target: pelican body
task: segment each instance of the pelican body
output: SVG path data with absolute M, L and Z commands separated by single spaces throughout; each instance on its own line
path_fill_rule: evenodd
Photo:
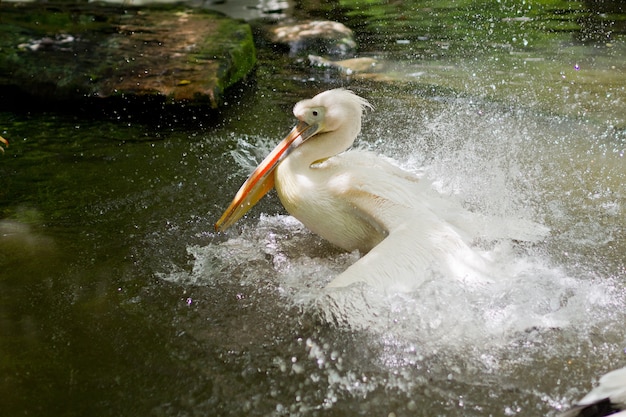
M 248 178 L 215 226 L 217 231 L 223 231 L 240 218 L 274 186 L 281 202 L 289 213 L 300 221 L 309 229 L 339 247 L 349 251 L 359 250 L 364 256 L 329 283 L 328 287 L 340 287 L 362 282 L 381 288 L 408 291 L 415 289 L 429 276 L 434 274 L 464 279 L 485 276 L 485 261 L 469 244 L 476 234 L 472 222 L 465 221 L 469 213 L 434 191 L 430 183 L 390 163 L 388 159 L 367 151 L 349 150 L 360 131 L 363 110 L 372 107 L 366 100 L 345 89 L 333 89 L 297 103 L 292 111 L 299 122 Z

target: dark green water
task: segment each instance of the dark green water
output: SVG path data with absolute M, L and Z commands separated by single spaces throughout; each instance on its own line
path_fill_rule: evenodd
M 6 102 L 0 115 L 0 134 L 11 142 L 0 162 L 0 415 L 113 415 L 117 416 L 254 415 L 472 415 L 553 415 L 582 396 L 600 374 L 625 364 L 626 198 L 626 14 L 620 9 L 590 10 L 584 2 L 431 2 L 346 2 L 331 10 L 295 8 L 294 14 L 339 19 L 355 30 L 362 56 L 375 57 L 385 64 L 385 80 L 349 77 L 262 49 L 255 81 L 238 88 L 220 114 L 201 109 L 118 106 L 101 115 L 99 108 L 15 110 Z M 519 274 L 486 294 L 465 294 L 434 285 L 400 299 L 362 327 L 338 328 L 324 322 L 310 300 L 320 296 L 322 284 L 353 260 L 286 219 L 275 195 L 266 199 L 231 233 L 216 236 L 212 226 L 245 178 L 246 170 L 230 154 L 244 143 L 264 149 L 290 131 L 292 104 L 321 90 L 345 85 L 371 101 L 377 109 L 367 114 L 361 141 L 410 169 L 425 166 L 444 190 L 453 190 L 469 206 L 482 212 L 542 222 L 552 229 L 549 239 L 533 247 L 504 250 L 504 262 Z

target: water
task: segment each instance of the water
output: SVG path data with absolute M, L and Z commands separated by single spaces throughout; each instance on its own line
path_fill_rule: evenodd
M 505 3 L 483 12 L 485 24 L 470 32 L 463 16 L 477 14 L 470 6 L 443 7 L 436 1 L 412 16 L 410 5 L 344 6 L 341 13 L 360 34 L 363 53 L 386 62 L 391 82 L 343 76 L 329 69 L 310 69 L 305 62 L 289 63 L 269 50 L 262 51 L 255 86 L 229 98 L 229 105 L 219 114 L 192 108 L 139 110 L 130 105 L 96 117 L 88 111 L 0 112 L 0 134 L 12 142 L 0 162 L 0 213 L 0 405 L 10 415 L 430 415 L 553 415 L 583 395 L 603 372 L 625 365 L 626 273 L 625 202 L 624 39 L 619 28 L 624 15 L 584 13 L 584 5 L 574 2 L 548 7 L 529 2 L 523 13 Z M 433 280 L 415 293 L 380 296 L 363 287 L 328 295 L 322 287 L 359 257 L 340 251 L 309 232 L 284 212 L 273 194 L 225 235 L 216 235 L 211 228 L 253 165 L 292 126 L 291 106 L 300 99 L 339 85 L 349 86 L 376 106 L 366 114 L 360 145 L 391 157 L 409 171 L 423 170 L 438 189 L 478 213 L 498 216 L 497 226 L 527 220 L 550 227 L 550 235 L 537 243 L 482 243 L 503 273 L 492 285 L 475 287 Z M 611 28 L 610 38 L 581 24 L 586 15 Z M 442 43 L 433 24 L 458 24 Z M 405 15 L 373 18 L 377 9 Z M 523 29 L 528 44 L 515 43 Z

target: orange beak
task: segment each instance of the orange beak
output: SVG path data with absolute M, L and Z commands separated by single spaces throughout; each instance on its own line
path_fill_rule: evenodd
M 246 213 L 269 191 L 274 187 L 274 171 L 280 162 L 293 150 L 318 131 L 318 125 L 309 125 L 301 121 L 293 128 L 286 138 L 281 141 L 272 151 L 259 165 L 241 187 L 230 204 L 221 217 L 215 224 L 215 231 L 223 231 L 230 227 Z
M 2 137 L 0 135 L 0 142 L 3 143 L 8 147 L 9 145 L 8 141 Z M 0 147 L 0 152 L 4 153 L 4 147 L 3 149 L 1 145 Z

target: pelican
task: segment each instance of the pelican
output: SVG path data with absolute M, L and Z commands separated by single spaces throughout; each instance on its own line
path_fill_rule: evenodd
M 265 158 L 244 183 L 215 226 L 216 231 L 224 231 L 238 220 L 270 190 L 275 187 L 281 202 L 288 212 L 312 231 L 346 251 L 358 250 L 363 256 L 329 283 L 327 287 L 344 287 L 360 282 L 388 290 L 413 291 L 429 276 L 452 276 L 463 280 L 476 279 L 482 280 L 489 275 L 487 262 L 470 244 L 477 237 L 476 222 L 460 205 L 433 190 L 431 183 L 417 175 L 402 169 L 388 159 L 364 150 L 349 150 L 360 131 L 363 111 L 372 107 L 368 101 L 345 89 L 333 89 L 297 103 L 292 111 L 299 121 L 283 141 Z
M 561 417 L 601 417 L 605 416 L 622 417 L 626 417 L 626 367 L 609 372 L 601 377 L 598 385 L 579 401 L 576 407 L 562 414 Z

